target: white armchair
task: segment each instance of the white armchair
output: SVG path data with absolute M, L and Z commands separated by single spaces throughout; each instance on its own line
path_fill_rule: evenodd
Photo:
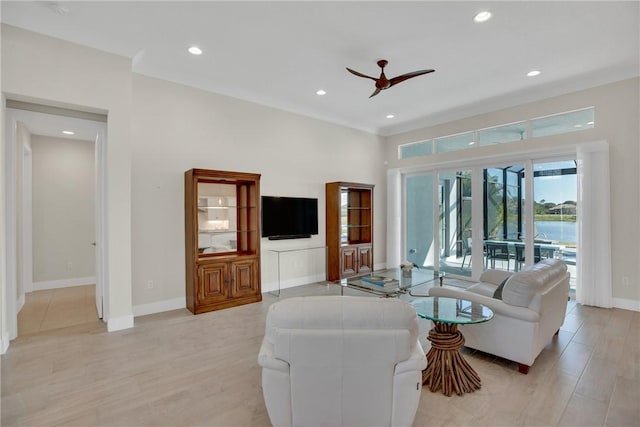
M 296 426 L 349 426 L 353 427 L 394 426 L 411 426 L 416 413 L 421 393 L 421 372 L 427 364 L 424 352 L 418 340 L 418 325 L 415 311 L 411 305 L 399 300 L 341 296 L 317 296 L 285 299 L 271 305 L 267 315 L 265 334 L 258 358 L 262 371 L 263 395 L 271 422 L 275 427 Z

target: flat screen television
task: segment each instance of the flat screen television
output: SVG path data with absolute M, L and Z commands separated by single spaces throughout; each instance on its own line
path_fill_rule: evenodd
M 261 210 L 262 216 L 262 237 L 266 237 L 272 240 L 304 238 L 308 238 L 312 235 L 318 234 L 318 200 L 314 198 L 261 196 L 262 206 Z

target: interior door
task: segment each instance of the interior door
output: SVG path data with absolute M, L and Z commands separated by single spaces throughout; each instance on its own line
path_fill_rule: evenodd
M 104 168 L 102 163 L 105 138 L 101 131 L 97 133 L 94 149 L 95 162 L 94 185 L 95 211 L 95 237 L 94 242 L 90 243 L 93 247 L 95 251 L 96 268 L 95 301 L 98 318 L 103 318 L 103 286 L 104 266 L 103 262 L 104 250 L 104 229 L 102 219 L 104 207 L 104 193 L 103 189 L 104 175 Z

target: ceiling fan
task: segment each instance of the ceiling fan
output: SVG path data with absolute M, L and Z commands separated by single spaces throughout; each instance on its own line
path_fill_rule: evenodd
M 422 70 L 407 73 L 388 79 L 384 73 L 384 67 L 388 64 L 387 60 L 382 59 L 382 60 L 377 61 L 377 65 L 381 68 L 381 73 L 379 78 L 371 77 L 346 67 L 347 71 L 357 76 L 374 80 L 376 89 L 370 96 L 370 98 L 380 93 L 380 91 L 387 89 L 397 84 L 414 77 L 434 72 L 434 69 Z

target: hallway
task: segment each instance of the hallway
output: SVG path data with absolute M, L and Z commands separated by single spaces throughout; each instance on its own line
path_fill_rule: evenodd
M 34 291 L 25 295 L 26 300 L 23 308 L 18 314 L 18 336 L 22 336 L 76 325 L 98 321 L 95 303 L 95 285 L 85 285 L 58 289 Z

